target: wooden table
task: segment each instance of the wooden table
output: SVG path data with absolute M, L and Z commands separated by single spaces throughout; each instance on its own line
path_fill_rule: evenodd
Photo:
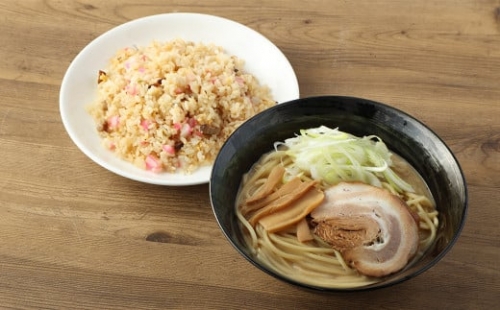
M 241 2 L 225 0 L 193 1 L 110 1 L 5 0 L 0 6 L 0 307 L 30 309 L 119 309 L 188 308 L 314 309 L 323 308 L 350 309 L 375 307 L 386 309 L 494 309 L 500 300 L 500 211 L 500 2 L 496 0 L 469 1 L 379 1 L 285 0 Z M 442 137 L 459 159 L 468 181 L 470 209 L 463 233 L 450 253 L 434 267 L 420 276 L 395 287 L 362 293 L 317 294 L 282 283 L 255 268 L 238 254 L 222 235 L 212 214 L 207 186 L 166 187 L 143 184 L 120 177 L 96 165 L 74 145 L 65 131 L 59 114 L 58 97 L 62 78 L 69 64 L 82 48 L 100 34 L 124 22 L 144 16 L 169 12 L 198 12 L 222 16 L 249 26 L 272 40 L 287 56 L 297 73 L 302 97 L 327 94 L 358 96 L 384 102 L 401 109 L 420 119 Z

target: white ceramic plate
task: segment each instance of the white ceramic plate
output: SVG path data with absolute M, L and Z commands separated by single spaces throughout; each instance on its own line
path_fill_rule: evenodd
M 150 16 L 131 21 L 114 28 L 95 39 L 80 52 L 70 65 L 63 79 L 60 92 L 60 111 L 63 123 L 69 135 L 76 145 L 92 160 L 103 167 L 117 174 L 130 179 L 153 184 L 180 186 L 208 183 L 212 166 L 205 166 L 188 175 L 181 173 L 155 173 L 143 170 L 119 158 L 102 146 L 94 121 L 84 108 L 91 102 L 97 93 L 96 82 L 97 72 L 106 67 L 109 60 L 120 48 L 136 45 L 143 46 L 150 44 L 153 40 L 166 41 L 181 38 L 188 41 L 211 43 L 221 46 L 229 53 L 245 60 L 245 70 L 257 77 L 259 82 L 270 87 L 274 99 L 279 103 L 299 98 L 299 89 L 297 79 L 293 69 L 286 57 L 273 43 L 257 32 L 243 25 L 227 19 L 209 15 L 193 13 L 173 13 Z

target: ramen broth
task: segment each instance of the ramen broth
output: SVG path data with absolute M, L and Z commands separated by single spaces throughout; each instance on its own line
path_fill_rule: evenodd
M 293 227 L 280 232 L 268 233 L 258 224 L 253 228 L 240 210 L 246 199 L 258 190 L 259 186 L 264 183 L 272 168 L 278 164 L 288 168 L 293 167 L 293 163 L 285 153 L 276 150 L 263 155 L 243 178 L 237 198 L 237 213 L 245 240 L 255 257 L 270 268 L 285 277 L 314 286 L 325 287 L 349 288 L 362 286 L 381 281 L 382 277 L 375 277 L 362 274 L 343 260 L 341 253 L 330 246 L 315 235 L 314 240 L 303 243 L 293 240 L 296 233 Z M 412 213 L 418 215 L 418 235 L 419 240 L 418 251 L 407 263 L 406 267 L 414 262 L 433 244 L 438 224 L 437 213 L 432 195 L 424 180 L 412 166 L 400 156 L 391 153 L 392 167 L 394 172 L 414 189 L 414 193 L 393 193 L 406 202 Z M 327 190 L 328 186 L 318 183 L 316 187 L 323 191 Z M 303 180 L 311 178 L 307 173 L 302 176 Z M 386 180 L 382 180 L 384 189 Z M 306 218 L 310 222 L 310 215 Z

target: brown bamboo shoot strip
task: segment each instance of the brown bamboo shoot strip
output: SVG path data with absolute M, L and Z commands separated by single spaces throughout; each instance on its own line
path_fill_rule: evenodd
M 305 242 L 313 240 L 314 238 L 313 234 L 312 234 L 307 221 L 306 218 L 304 218 L 297 223 L 296 232 L 297 237 L 298 241 L 302 243 Z
M 264 198 L 260 200 L 250 204 L 246 203 L 241 207 L 241 212 L 245 217 L 249 213 L 257 210 L 262 208 L 281 197 L 282 197 L 293 192 L 303 182 L 297 177 L 293 178 L 293 179 L 286 183 L 277 190 L 272 193 Z
M 249 219 L 249 223 L 254 227 L 260 219 L 266 216 L 274 213 L 286 208 L 295 201 L 299 199 L 312 187 L 316 184 L 316 181 L 308 181 L 306 182 L 301 182 L 294 190 L 294 191 L 275 200 L 269 204 L 256 211 Z
M 305 194 L 286 208 L 262 218 L 259 222 L 267 232 L 273 233 L 279 231 L 297 223 L 304 218 L 322 202 L 324 198 L 324 192 L 314 187 L 313 187 Z
M 247 199 L 246 203 L 251 203 L 259 200 L 267 196 L 272 193 L 272 191 L 276 188 L 277 184 L 281 181 L 285 171 L 284 167 L 280 165 L 276 165 L 271 171 L 268 177 L 265 182 L 254 195 Z

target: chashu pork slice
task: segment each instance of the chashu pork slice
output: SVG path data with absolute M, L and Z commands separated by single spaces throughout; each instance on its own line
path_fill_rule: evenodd
M 370 276 L 381 277 L 401 270 L 415 254 L 418 248 L 419 240 L 417 223 L 403 200 L 384 189 L 358 182 L 343 182 L 329 188 L 325 192 L 325 200 L 311 214 L 315 226 L 314 233 L 340 252 L 345 260 L 361 273 Z

